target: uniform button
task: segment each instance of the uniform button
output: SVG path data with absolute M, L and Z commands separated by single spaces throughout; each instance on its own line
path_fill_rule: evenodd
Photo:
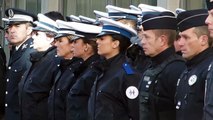
M 58 88 L 57 90 L 59 91 L 61 89 Z
M 8 82 L 9 82 L 9 79 L 5 80 Z
M 59 67 L 60 65 L 61 64 L 56 65 Z
M 17 72 L 17 70 L 13 70 L 16 72 Z
M 11 66 L 9 66 L 8 68 L 10 71 L 11 67 Z
M 8 91 L 6 91 L 5 93 L 7 96 L 8 92 Z
M 5 106 L 6 107 L 9 105 L 6 103 Z

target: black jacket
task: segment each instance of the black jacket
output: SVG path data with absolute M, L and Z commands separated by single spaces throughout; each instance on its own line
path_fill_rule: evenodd
M 176 112 L 174 100 L 174 98 L 176 90 L 176 84 L 180 75 L 185 68 L 186 68 L 185 63 L 185 62 L 181 57 L 176 54 L 174 48 L 168 48 L 156 56 L 151 58 L 151 62 L 152 62 L 150 66 L 143 74 L 143 78 L 141 79 L 140 86 L 140 105 L 140 120 L 143 120 L 144 118 L 148 120 L 175 120 L 176 116 L 175 114 Z M 147 72 L 154 69 L 153 73 L 167 61 L 171 60 L 154 78 L 149 77 L 151 76 L 146 76 Z M 143 98 L 145 95 L 146 88 L 148 88 L 148 96 L 147 103 L 146 101 L 145 103 Z M 150 79 L 155 79 L 150 81 L 152 82 L 146 82 Z
M 31 54 L 34 50 L 31 46 L 33 42 L 33 39 L 31 38 L 24 43 L 23 43 L 17 51 L 15 49 L 12 53 L 10 57 L 7 69 L 5 80 L 7 82 L 6 89 L 5 109 L 6 110 L 5 119 L 8 120 L 19 120 L 19 108 L 18 89 L 18 85 L 25 71 L 31 66 L 30 57 L 30 52 Z
M 66 105 L 67 95 L 70 89 L 73 85 L 75 83 L 76 79 L 77 76 L 74 73 L 79 67 L 82 63 L 84 61 L 78 58 L 73 58 L 70 60 L 61 60 L 60 66 L 60 70 L 57 74 L 55 79 L 54 84 L 51 90 L 48 100 L 48 106 L 49 120 L 66 120 Z
M 187 69 L 183 72 L 177 85 L 177 90 L 175 100 L 176 98 L 177 120 L 201 120 L 203 117 L 204 98 L 205 90 L 205 84 L 209 67 L 210 64 L 213 59 L 213 52 L 211 48 L 208 48 L 194 57 L 186 63 L 187 67 Z M 209 96 L 208 92 L 210 91 L 207 91 L 208 96 Z
M 66 117 L 67 115 L 67 120 L 87 120 L 88 116 L 88 100 L 90 96 L 90 92 L 95 80 L 96 79 L 99 74 L 100 76 L 101 71 L 100 71 L 94 67 L 95 65 L 99 64 L 100 58 L 100 56 L 98 55 L 93 55 L 85 61 L 84 62 L 80 67 L 78 71 L 76 71 L 76 73 L 78 76 L 78 77 L 75 83 L 71 88 L 67 97 L 67 110 Z
M 89 119 L 92 120 L 130 120 L 130 119 L 134 120 L 138 120 L 138 92 L 137 88 L 139 80 L 139 76 L 126 61 L 125 55 L 121 54 L 119 54 L 109 59 L 105 62 L 104 68 L 103 66 L 104 71 L 100 77 L 96 80 L 93 86 L 90 99 L 89 100 Z
M 1 115 L 5 114 L 4 113 L 5 101 L 5 96 L 6 82 L 4 78 L 5 77 L 6 67 L 6 56 L 3 48 L 0 46 L 0 118 L 1 120 Z
M 21 120 L 47 120 L 48 118 L 48 105 L 47 101 L 48 101 L 49 92 L 54 82 L 55 76 L 57 73 L 59 69 L 58 67 L 60 63 L 58 58 L 55 57 L 55 48 L 53 47 L 46 50 L 48 51 L 42 52 L 36 52 L 31 54 L 31 59 L 32 65 L 30 69 L 28 69 L 24 75 L 19 85 L 19 90 L 20 110 Z

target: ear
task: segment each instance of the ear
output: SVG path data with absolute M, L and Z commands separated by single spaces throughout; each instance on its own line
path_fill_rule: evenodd
M 168 37 L 164 35 L 161 35 L 160 38 L 161 43 L 160 41 L 161 45 L 161 46 L 168 45 Z
M 200 37 L 201 41 L 201 45 L 208 45 L 209 37 L 206 35 L 201 35 Z
M 88 51 L 89 48 L 89 44 L 87 43 L 86 42 L 84 50 L 85 52 Z
M 119 46 L 120 42 L 117 40 L 116 40 L 112 42 L 112 48 L 117 48 Z

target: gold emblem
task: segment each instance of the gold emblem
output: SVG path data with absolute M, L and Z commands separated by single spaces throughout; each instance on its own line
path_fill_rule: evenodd
M 9 17 L 12 18 L 14 15 L 14 13 L 12 9 L 9 9 L 8 12 Z

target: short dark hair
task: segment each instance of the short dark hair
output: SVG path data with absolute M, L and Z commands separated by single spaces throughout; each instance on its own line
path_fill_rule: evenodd
M 55 21 L 58 20 L 65 20 L 63 15 L 59 12 L 55 11 L 51 11 L 44 14 L 44 15 Z

